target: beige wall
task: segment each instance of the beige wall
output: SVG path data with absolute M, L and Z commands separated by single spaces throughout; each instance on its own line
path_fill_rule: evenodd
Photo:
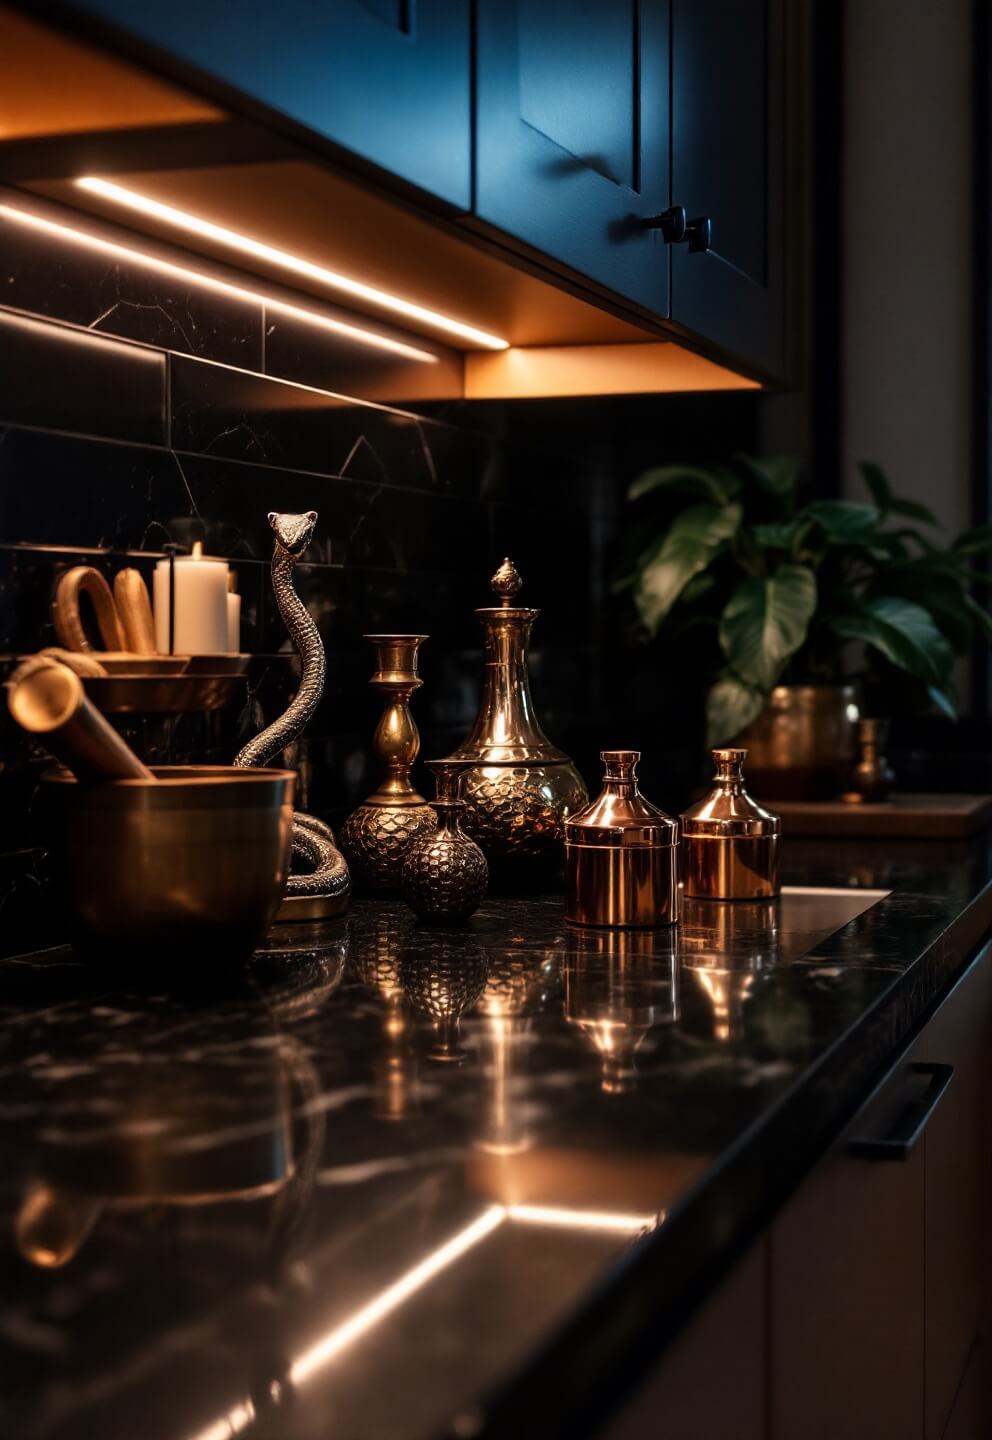
M 846 494 L 863 494 L 853 469 L 859 459 L 875 459 L 887 470 L 894 487 L 929 504 L 952 531 L 970 522 L 971 384 L 971 0 L 846 0 L 844 19 L 844 115 L 843 446 Z

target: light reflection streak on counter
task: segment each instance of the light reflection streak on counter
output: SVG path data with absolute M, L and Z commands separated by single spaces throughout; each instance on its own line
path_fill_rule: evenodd
M 106 200 L 181 230 L 282 269 L 333 290 L 486 349 L 504 350 L 510 347 L 507 340 L 426 307 L 263 242 L 100 177 L 84 176 L 76 179 L 77 186 Z
M 436 355 L 400 341 L 248 288 L 223 281 L 199 271 L 164 260 L 137 249 L 52 220 L 16 206 L 0 204 L 1 217 L 73 243 L 144 267 L 173 278 L 236 299 L 265 306 L 269 310 L 340 335 L 351 341 L 422 363 L 438 363 Z
M 639 1215 L 539 1205 L 492 1205 L 385 1289 L 297 1357 L 289 1366 L 288 1377 L 293 1384 L 302 1384 L 431 1281 L 505 1223 L 512 1222 L 635 1236 L 654 1228 L 664 1219 L 664 1212 L 654 1215 Z M 189 1440 L 229 1440 L 243 1431 L 255 1418 L 255 1408 L 250 1399 L 238 1403 L 212 1424 L 191 1436 Z

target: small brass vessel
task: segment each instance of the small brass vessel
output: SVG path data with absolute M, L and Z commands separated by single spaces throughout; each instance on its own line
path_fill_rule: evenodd
M 437 825 L 436 813 L 411 784 L 410 771 L 420 749 L 420 737 L 410 709 L 411 697 L 422 685 L 417 666 L 419 649 L 427 635 L 365 635 L 376 650 L 376 669 L 369 683 L 384 694 L 384 708 L 372 744 L 385 773 L 379 787 L 344 821 L 339 840 L 356 886 L 364 893 L 378 896 L 399 895 L 402 863 L 412 842 L 422 834 L 433 832 Z
M 674 924 L 679 918 L 678 823 L 642 797 L 635 777 L 640 751 L 601 751 L 604 768 L 604 787 L 598 798 L 566 821 L 566 919 L 574 924 L 590 926 L 653 927 Z
M 716 768 L 715 787 L 707 797 L 681 815 L 684 880 L 686 896 L 718 900 L 757 900 L 775 898 L 780 892 L 779 871 L 780 818 L 754 801 L 744 787 L 743 768 L 747 750 L 727 748 L 711 751 Z
M 528 674 L 528 648 L 531 629 L 540 611 L 514 604 L 523 582 L 509 559 L 505 559 L 490 583 L 501 604 L 478 610 L 485 637 L 485 671 L 479 711 L 471 732 L 449 757 L 464 764 L 460 794 L 467 805 L 463 821 L 466 832 L 481 845 L 491 863 L 517 871 L 538 865 L 544 868 L 560 862 L 565 819 L 587 802 L 588 792 L 571 759 L 546 738 L 535 715 Z
M 403 898 L 420 919 L 428 923 L 457 924 L 466 921 L 478 908 L 485 896 L 488 882 L 488 868 L 484 853 L 461 829 L 460 817 L 466 803 L 458 797 L 458 767 L 448 760 L 428 763 L 435 775 L 437 793 L 434 804 L 438 819 L 437 830 L 420 835 L 408 848 L 402 865 L 401 886 Z
M 888 799 L 895 780 L 895 776 L 884 753 L 888 737 L 888 721 L 864 717 L 858 722 L 857 733 L 859 757 L 852 774 L 852 790 L 840 798 L 849 803 L 880 802 Z
M 248 956 L 274 920 L 289 874 L 292 831 L 294 774 L 284 770 L 205 767 L 153 767 L 153 778 L 81 784 L 63 770 L 41 778 L 57 873 L 67 902 L 74 944 L 96 959 L 123 959 L 138 970 L 148 960 L 215 965 Z

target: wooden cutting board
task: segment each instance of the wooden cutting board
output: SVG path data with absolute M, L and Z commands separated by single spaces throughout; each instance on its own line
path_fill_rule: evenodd
M 782 816 L 784 834 L 812 836 L 847 836 L 912 839 L 961 839 L 992 824 L 992 795 L 944 794 L 896 794 L 887 801 L 853 804 L 836 801 L 825 802 L 781 801 L 769 802 L 769 807 Z

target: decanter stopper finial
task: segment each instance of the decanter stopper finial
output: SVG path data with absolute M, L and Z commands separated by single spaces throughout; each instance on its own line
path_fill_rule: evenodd
M 521 589 L 523 584 L 522 578 L 510 559 L 507 556 L 491 579 L 491 588 L 500 598 L 501 605 L 505 608 L 509 608 L 514 604 L 515 598 Z

